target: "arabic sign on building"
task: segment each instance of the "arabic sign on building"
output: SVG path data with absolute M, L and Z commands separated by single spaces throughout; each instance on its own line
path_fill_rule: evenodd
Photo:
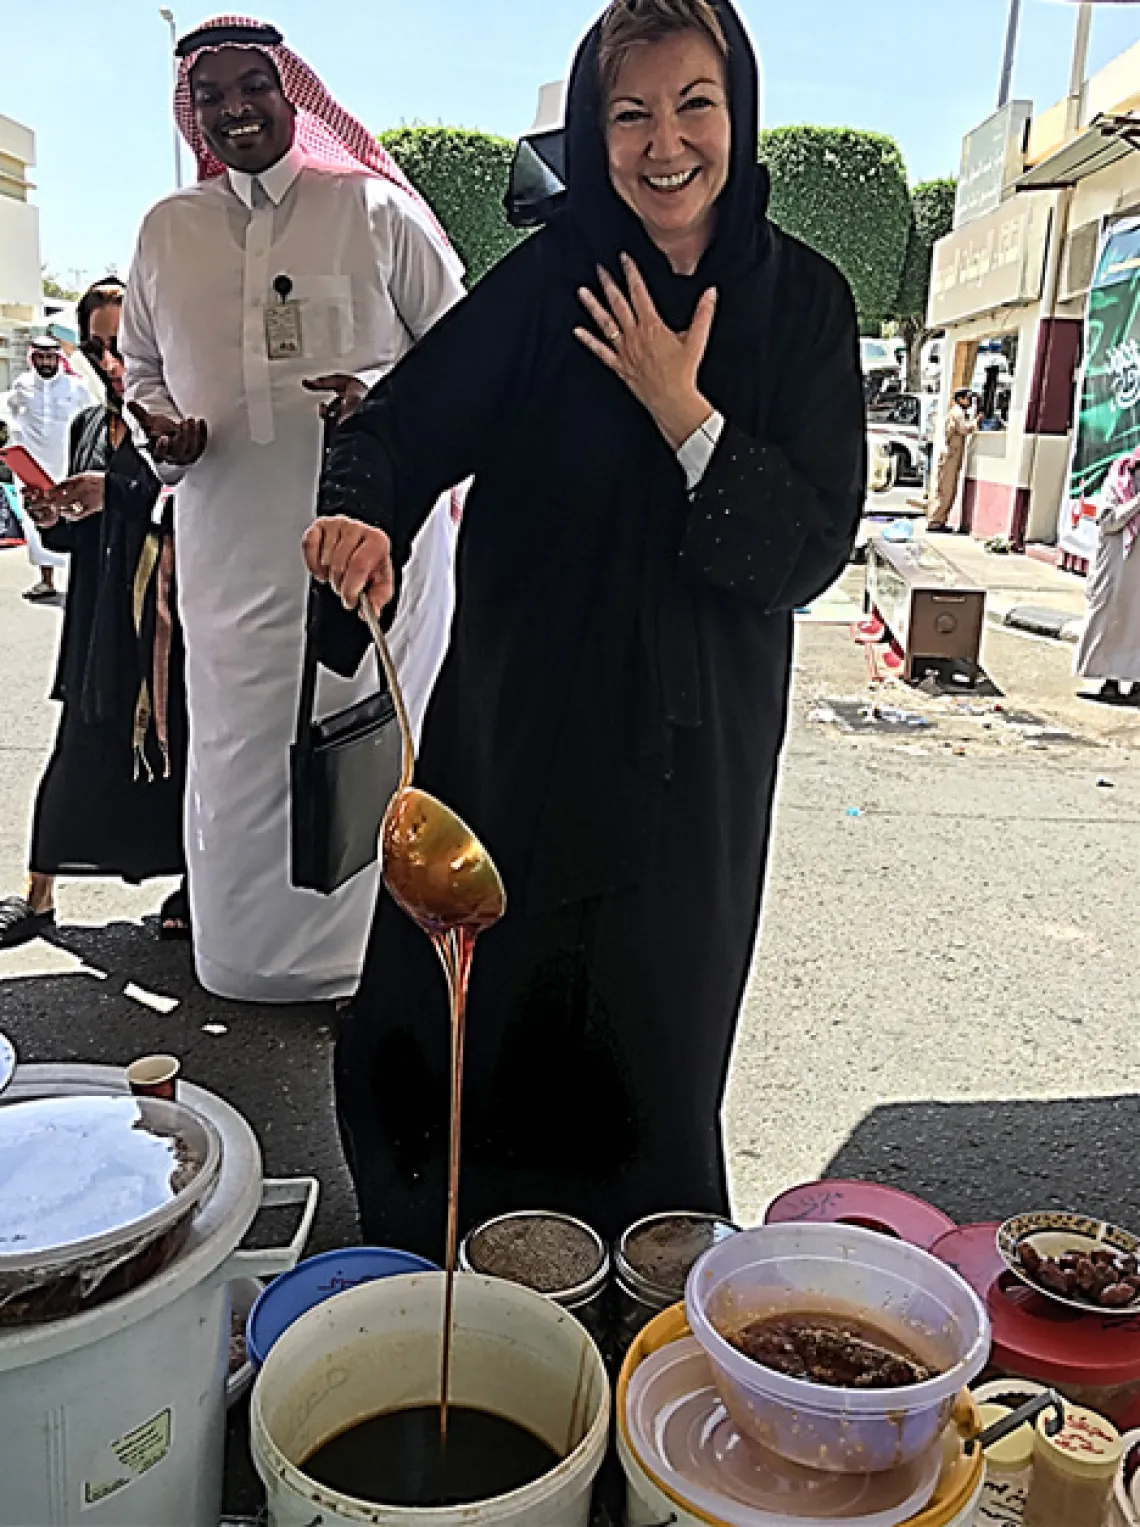
M 964 138 L 955 209 L 954 228 L 958 229 L 977 218 L 987 215 L 1001 204 L 1005 187 L 1013 182 L 1022 172 L 1027 129 L 1033 113 L 1032 102 L 1012 101 Z
M 1103 240 L 1089 303 L 1086 327 L 1086 353 L 1078 425 L 1067 501 L 1062 506 L 1057 538 L 1062 549 L 1071 555 L 1092 561 L 1097 546 L 1096 518 L 1101 494 L 1117 462 L 1140 449 L 1140 219 L 1128 219 L 1109 228 Z
M 947 236 L 935 245 L 927 322 L 930 328 L 943 328 L 980 313 L 1007 306 L 1031 302 L 1041 297 L 1053 198 L 1049 193 L 1019 196 L 988 215 Z

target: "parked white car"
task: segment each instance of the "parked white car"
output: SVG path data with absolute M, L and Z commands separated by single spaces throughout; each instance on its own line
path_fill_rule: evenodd
M 868 438 L 871 462 L 870 476 L 872 492 L 884 492 L 898 485 L 925 487 L 929 444 L 932 438 L 933 421 L 938 399 L 931 394 L 893 393 L 872 404 L 868 411 Z

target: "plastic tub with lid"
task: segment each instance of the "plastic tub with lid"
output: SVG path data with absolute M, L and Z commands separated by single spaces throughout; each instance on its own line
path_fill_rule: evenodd
M 272 1275 L 294 1265 L 309 1234 L 318 1189 L 315 1180 L 265 1181 L 260 1151 L 249 1124 L 224 1101 L 183 1082 L 179 1099 L 214 1131 L 220 1144 L 219 1170 L 212 1191 L 189 1221 L 185 1238 L 170 1263 L 138 1285 L 65 1318 L 0 1328 L 0 1527 L 217 1527 L 221 1504 L 232 1281 Z M 53 1096 L 129 1096 L 122 1071 L 107 1066 L 21 1066 L 0 1105 Z M 237 1249 L 261 1208 L 281 1204 L 301 1205 L 301 1225 L 288 1245 L 255 1251 Z
M 920 1249 L 862 1228 L 825 1224 L 787 1224 L 746 1231 L 709 1251 L 693 1269 L 686 1292 L 686 1307 L 693 1332 L 710 1357 L 723 1401 L 740 1431 L 783 1457 L 811 1468 L 858 1474 L 895 1468 L 927 1454 L 948 1423 L 958 1394 L 984 1367 L 989 1351 L 989 1321 L 974 1290 L 947 1266 Z M 771 1314 L 812 1314 L 862 1316 L 939 1369 L 934 1378 L 906 1387 L 864 1389 L 831 1387 L 787 1376 L 746 1357 L 721 1334 Z
M 98 1094 L 32 1098 L 8 1096 L 0 1110 L 0 1328 L 72 1316 L 138 1285 L 166 1265 L 185 1241 L 194 1214 L 214 1189 L 221 1168 L 222 1142 L 212 1123 L 183 1104 L 127 1095 Z
M 630 1382 L 642 1363 L 653 1353 L 692 1334 L 682 1305 L 658 1315 L 637 1337 L 628 1351 L 616 1387 L 617 1450 L 627 1480 L 627 1527 L 732 1527 L 724 1517 L 693 1507 L 654 1476 L 642 1462 L 632 1444 L 626 1417 Z M 952 1425 L 945 1434 L 942 1470 L 932 1500 L 904 1527 L 968 1527 L 973 1524 L 984 1486 L 984 1460 L 979 1449 L 967 1454 L 962 1438 L 980 1431 L 980 1414 L 966 1391 L 959 1398 Z M 794 1518 L 771 1517 L 771 1527 L 794 1527 Z

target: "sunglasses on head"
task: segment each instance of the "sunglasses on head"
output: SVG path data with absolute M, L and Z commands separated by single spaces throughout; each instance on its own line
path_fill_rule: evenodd
M 119 348 L 117 338 L 104 339 L 98 336 L 90 336 L 81 343 L 80 348 L 85 357 L 96 364 L 104 363 L 108 355 L 121 362 L 124 358 Z

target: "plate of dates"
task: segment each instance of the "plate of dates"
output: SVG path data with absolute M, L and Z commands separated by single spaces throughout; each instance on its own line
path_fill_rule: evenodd
M 1106 1316 L 1140 1316 L 1140 1239 L 1124 1229 L 1095 1218 L 1059 1211 L 1045 1211 L 1018 1215 L 1002 1225 L 997 1234 L 997 1247 L 1008 1269 L 1033 1291 L 1075 1310 Z

